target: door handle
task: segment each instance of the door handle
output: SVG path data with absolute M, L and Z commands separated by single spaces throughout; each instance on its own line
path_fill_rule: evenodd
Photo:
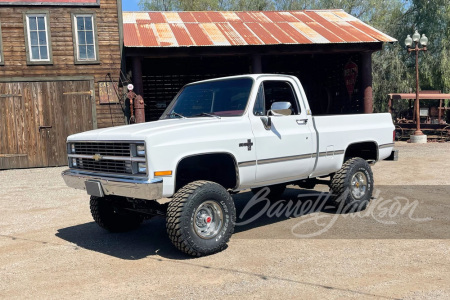
M 308 121 L 308 119 L 297 119 L 296 121 L 298 125 L 306 125 Z
M 39 127 L 39 131 L 41 131 L 43 129 L 49 129 L 53 127 L 51 126 L 44 126 L 40 125 Z

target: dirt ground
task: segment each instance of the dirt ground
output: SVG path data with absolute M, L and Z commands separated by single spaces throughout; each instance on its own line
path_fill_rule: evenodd
M 0 171 L 0 299 L 64 299 L 71 298 L 100 299 L 236 299 L 391 299 L 450 299 L 450 181 L 448 174 L 450 167 L 450 143 L 408 144 L 403 142 L 395 145 L 400 151 L 399 162 L 380 162 L 373 166 L 376 196 L 364 213 L 340 214 L 324 206 L 295 215 L 277 214 L 273 205 L 254 221 L 246 224 L 265 207 L 263 202 L 247 211 L 246 206 L 252 197 L 250 191 L 234 195 L 239 224 L 225 252 L 202 258 L 190 258 L 178 252 L 166 236 L 164 219 L 159 216 L 148 221 L 136 231 L 118 234 L 107 233 L 93 222 L 89 211 L 88 196 L 83 192 L 66 187 L 59 173 L 66 168 L 54 168 Z M 282 198 L 287 202 L 307 204 L 310 197 L 316 199 L 316 203 L 325 203 L 320 198 L 327 187 L 319 184 L 315 192 L 289 187 Z

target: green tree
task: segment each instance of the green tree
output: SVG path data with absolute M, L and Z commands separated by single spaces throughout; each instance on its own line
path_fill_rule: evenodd
M 178 2 L 179 1 L 171 0 L 140 0 L 138 6 L 139 4 L 140 9 L 144 11 L 169 11 L 176 10 L 176 6 Z
M 447 92 L 450 91 L 450 63 L 449 59 L 450 39 L 450 7 L 447 0 L 432 0 L 428 1 L 418 0 L 413 0 L 411 7 L 405 15 L 405 21 L 409 26 L 411 33 L 415 28 L 421 33 L 425 33 L 429 38 L 428 52 L 421 53 L 420 70 L 420 84 L 424 88 L 440 89 Z
M 256 11 L 274 9 L 275 7 L 272 0 L 182 0 L 178 1 L 170 0 L 140 0 L 139 5 L 142 10 L 157 11 L 197 11 L 220 10 L 230 10 L 245 11 L 254 10 Z
M 449 29 L 450 21 L 450 7 L 446 4 L 447 0 L 410 0 L 403 3 L 401 11 L 389 11 L 389 18 L 393 21 L 385 25 L 372 23 L 376 27 L 396 38 L 399 42 L 393 45 L 386 45 L 384 50 L 373 55 L 374 95 L 376 111 L 386 111 L 386 98 L 388 93 L 397 92 L 415 92 L 415 58 L 414 53 L 408 54 L 404 45 L 404 40 L 408 34 L 412 35 L 416 29 L 422 34 L 426 34 L 429 39 L 428 51 L 419 53 L 419 83 L 422 90 L 430 89 L 450 92 L 450 33 Z
M 243 11 L 260 11 L 271 10 L 275 9 L 274 2 L 275 1 L 269 0 L 231 0 L 230 2 L 231 6 L 230 6 L 232 10 Z

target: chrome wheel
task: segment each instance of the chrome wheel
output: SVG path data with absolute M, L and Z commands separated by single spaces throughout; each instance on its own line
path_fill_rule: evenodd
M 198 236 L 204 239 L 210 239 L 215 237 L 219 233 L 222 228 L 223 224 L 223 211 L 221 207 L 217 202 L 213 201 L 205 201 L 198 207 L 194 214 L 194 230 Z
M 363 198 L 366 193 L 368 184 L 367 177 L 363 172 L 359 171 L 352 176 L 351 181 L 351 192 L 354 198 L 358 200 L 362 198 Z

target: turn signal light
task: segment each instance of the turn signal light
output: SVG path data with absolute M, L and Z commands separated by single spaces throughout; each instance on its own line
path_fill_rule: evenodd
M 168 176 L 172 175 L 172 171 L 156 171 L 158 172 L 154 172 L 154 176 Z

